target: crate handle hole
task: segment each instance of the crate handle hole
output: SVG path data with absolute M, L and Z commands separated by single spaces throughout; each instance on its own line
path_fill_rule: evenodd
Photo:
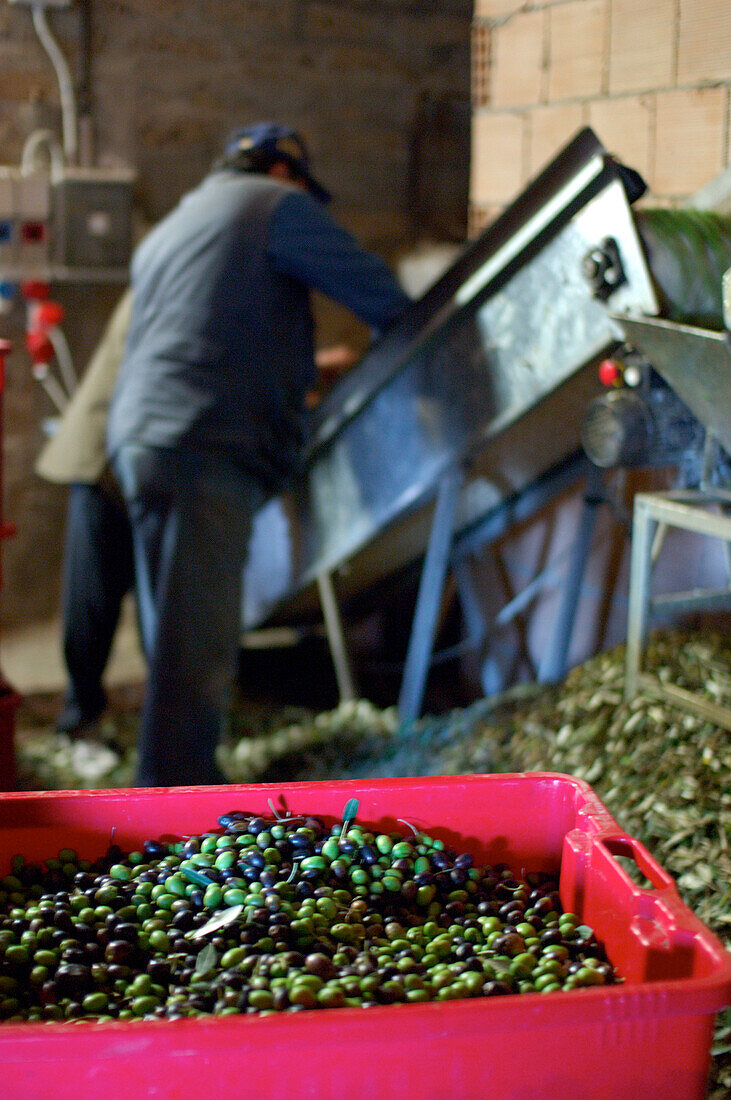
M 652 890 L 665 885 L 663 881 L 657 881 L 652 877 L 653 868 L 647 865 L 643 866 L 638 859 L 633 845 L 629 840 L 615 839 L 608 839 L 603 842 L 616 864 L 617 863 L 634 884 L 645 890 Z

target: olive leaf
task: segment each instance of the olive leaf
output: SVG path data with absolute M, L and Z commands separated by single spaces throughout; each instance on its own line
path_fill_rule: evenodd
M 216 967 L 218 960 L 218 953 L 215 947 L 211 944 L 207 944 L 198 955 L 195 966 L 195 974 L 204 975 L 210 972 Z
M 227 926 L 237 919 L 244 907 L 241 903 L 229 907 L 216 914 L 200 928 L 189 934 L 189 938 L 194 940 L 216 931 L 219 929 Z
M 355 798 L 350 798 L 346 804 L 343 811 L 342 819 L 341 834 L 345 833 L 355 819 L 359 808 L 359 800 Z
M 206 887 L 213 884 L 213 880 L 189 867 L 181 866 L 178 869 L 181 874 L 195 884 L 204 887 Z

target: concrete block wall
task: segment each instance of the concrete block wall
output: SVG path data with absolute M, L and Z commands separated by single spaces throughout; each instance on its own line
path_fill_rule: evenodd
M 471 230 L 476 232 L 503 208 L 581 126 L 591 126 L 608 149 L 643 174 L 649 188 L 644 204 L 677 206 L 712 180 L 731 162 L 731 8 L 726 0 L 475 0 L 472 34 L 472 101 Z

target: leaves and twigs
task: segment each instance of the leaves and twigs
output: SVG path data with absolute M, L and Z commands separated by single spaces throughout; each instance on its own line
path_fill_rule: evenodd
M 306 820 L 305 815 L 297 814 L 293 814 L 285 808 L 283 812 L 279 811 L 275 806 L 271 798 L 267 800 L 274 819 L 278 823 L 285 823 L 290 825 L 296 822 L 302 822 Z
M 180 874 L 193 883 L 204 888 L 213 884 L 213 880 L 201 873 L 188 866 L 183 865 L 178 868 Z
M 299 873 L 299 864 L 301 861 L 302 856 L 295 854 L 292 858 L 292 868 L 288 878 L 285 880 L 288 885 L 295 880 Z
M 347 802 L 343 810 L 341 826 L 341 834 L 345 834 L 355 820 L 359 807 L 359 800 L 356 798 L 350 798 Z
M 395 708 L 380 710 L 365 700 L 343 702 L 334 710 L 317 714 L 299 711 L 295 721 L 259 736 L 245 736 L 235 743 L 221 745 L 221 765 L 232 782 L 255 782 L 266 778 L 270 770 L 277 768 L 281 775 L 292 762 L 295 766 L 307 757 L 309 778 L 327 767 L 331 749 L 346 751 L 350 761 L 376 748 L 381 752 L 395 738 L 399 724 Z
M 204 976 L 212 971 L 216 968 L 218 961 L 218 953 L 215 947 L 211 944 L 206 944 L 197 956 L 195 967 L 195 973 L 200 976 Z
M 244 906 L 240 904 L 229 907 L 217 913 L 201 927 L 188 934 L 188 938 L 195 940 L 201 939 L 205 936 L 213 933 L 233 923 L 239 916 L 243 910 Z

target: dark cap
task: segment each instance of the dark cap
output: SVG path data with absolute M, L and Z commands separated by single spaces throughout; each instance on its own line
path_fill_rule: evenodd
M 331 202 L 331 194 L 311 175 L 308 151 L 302 138 L 291 129 L 266 122 L 260 122 L 234 132 L 226 139 L 221 165 L 245 171 L 266 171 L 271 164 L 282 161 L 288 164 L 295 176 L 303 181 L 312 195 L 321 203 Z

